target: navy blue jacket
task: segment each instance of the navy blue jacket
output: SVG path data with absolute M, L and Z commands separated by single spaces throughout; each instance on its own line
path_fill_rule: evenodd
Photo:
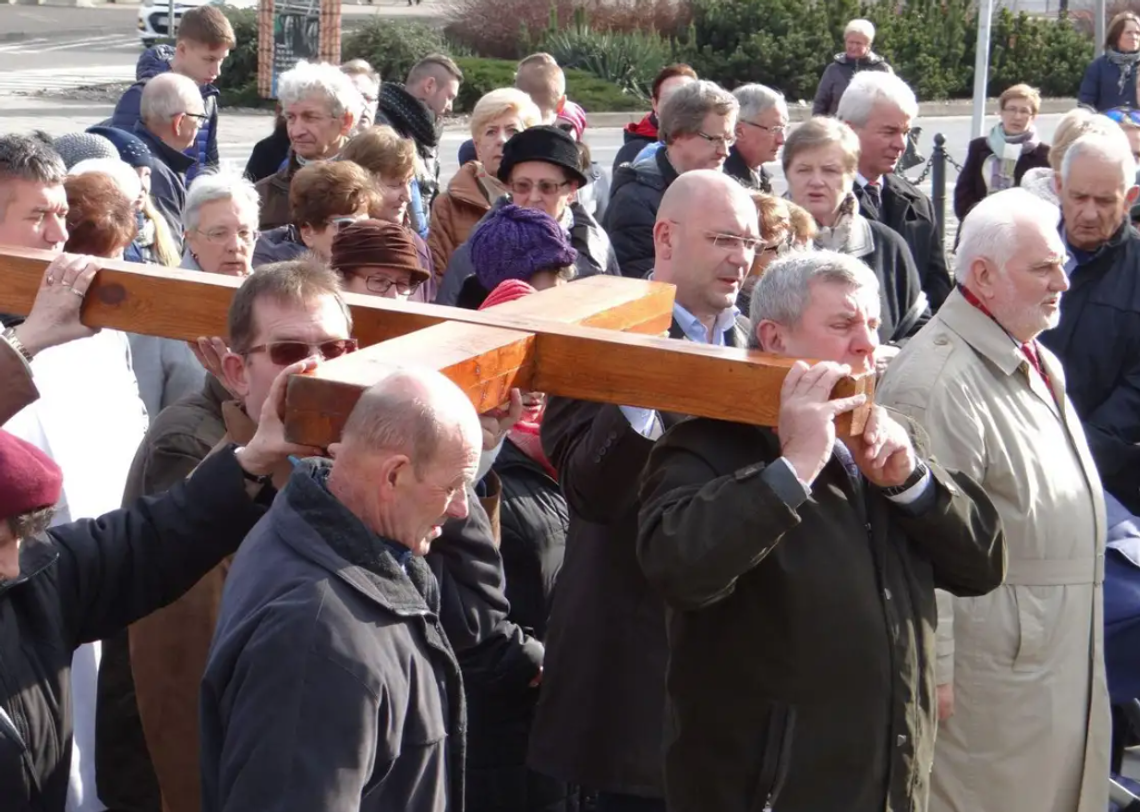
M 1137 107 L 1137 92 L 1135 71 L 1132 78 L 1125 81 L 1123 91 L 1119 87 L 1120 69 L 1110 61 L 1106 55 L 1095 59 L 1086 70 L 1078 94 L 1078 103 L 1094 108 L 1098 113 L 1119 106 Z
M 127 89 L 118 102 L 110 122 L 111 126 L 131 132 L 140 120 L 141 95 L 146 82 L 153 77 L 169 71 L 175 48 L 168 45 L 158 45 L 146 50 L 140 57 L 136 69 L 136 83 Z M 220 92 L 214 85 L 205 85 L 200 88 L 208 120 L 199 130 L 196 143 L 189 148 L 186 153 L 194 162 L 188 174 L 188 183 L 205 168 L 216 169 L 220 163 L 217 142 L 218 100 Z
M 1091 259 L 1070 272 L 1071 288 L 1063 296 L 1059 326 L 1041 335 L 1041 341 L 1061 359 L 1065 373 L 1067 391 L 1085 428 L 1089 445 L 1105 487 L 1134 514 L 1140 514 L 1140 333 L 1140 234 L 1126 223 Z
M 176 235 L 180 245 L 184 230 L 182 222 L 182 212 L 186 197 L 186 173 L 194 164 L 194 159 L 168 146 L 148 130 L 140 120 L 135 125 L 132 132 L 148 146 L 153 157 L 151 180 L 151 196 L 156 207 L 169 224 L 172 234 Z

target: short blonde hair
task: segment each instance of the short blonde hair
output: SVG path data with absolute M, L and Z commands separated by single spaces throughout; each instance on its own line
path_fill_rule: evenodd
M 372 127 L 352 137 L 341 151 L 340 160 L 352 162 L 362 167 L 373 175 L 386 178 L 404 179 L 414 174 L 416 170 L 416 149 L 413 140 L 402 138 L 392 127 L 380 125 Z
M 1039 90 L 1025 83 L 1015 85 L 1009 88 L 1002 93 L 999 98 L 999 110 L 1004 110 L 1007 103 L 1014 99 L 1025 99 L 1031 106 L 1034 117 L 1040 112 L 1041 96 Z
M 846 174 L 854 175 L 857 170 L 860 153 L 860 142 L 858 137 L 849 125 L 835 118 L 816 116 L 796 128 L 787 138 L 782 153 L 782 164 L 786 174 L 798 153 L 803 151 L 836 144 L 842 147 L 844 154 L 844 168 Z
M 540 52 L 527 57 L 518 63 L 515 80 L 515 87 L 528 95 L 540 110 L 544 121 L 552 119 L 557 114 L 559 105 L 566 93 L 566 82 L 564 72 L 552 55 Z
M 485 94 L 475 105 L 472 112 L 470 124 L 470 131 L 473 138 L 477 138 L 487 124 L 507 114 L 514 114 L 519 118 L 524 129 L 536 126 L 542 122 L 542 113 L 528 94 L 515 88 L 500 88 Z
M 854 19 L 849 22 L 844 31 L 844 36 L 854 33 L 860 34 L 866 37 L 869 41 L 873 41 L 875 37 L 876 31 L 874 24 L 869 20 L 865 19 Z
M 1049 155 L 1050 167 L 1059 178 L 1064 157 L 1071 146 L 1085 134 L 1094 133 L 1107 134 L 1119 129 L 1118 125 L 1105 116 L 1094 113 L 1084 108 L 1075 108 L 1065 115 L 1059 123 L 1054 133 Z

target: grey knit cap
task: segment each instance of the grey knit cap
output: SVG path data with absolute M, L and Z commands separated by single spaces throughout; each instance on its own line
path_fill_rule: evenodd
M 67 169 L 71 169 L 80 162 L 87 159 L 108 158 L 119 159 L 119 152 L 112 142 L 103 136 L 80 132 L 66 134 L 54 139 L 52 146 L 62 158 Z

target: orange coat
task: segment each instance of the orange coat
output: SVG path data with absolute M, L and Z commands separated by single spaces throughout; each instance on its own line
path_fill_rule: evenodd
M 431 251 L 436 279 L 442 279 L 453 252 L 467 240 L 473 228 L 491 208 L 494 201 L 506 191 L 497 180 L 486 174 L 481 164 L 477 162 L 470 162 L 463 165 L 449 183 L 447 191 L 437 197 L 432 206 L 428 245 Z

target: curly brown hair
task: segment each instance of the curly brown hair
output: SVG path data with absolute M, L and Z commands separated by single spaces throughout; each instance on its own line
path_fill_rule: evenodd
M 64 183 L 69 210 L 66 220 L 69 237 L 64 248 L 66 252 L 106 258 L 116 257 L 134 240 L 138 227 L 134 205 L 110 176 L 99 172 L 90 172 L 81 175 L 68 177 Z

